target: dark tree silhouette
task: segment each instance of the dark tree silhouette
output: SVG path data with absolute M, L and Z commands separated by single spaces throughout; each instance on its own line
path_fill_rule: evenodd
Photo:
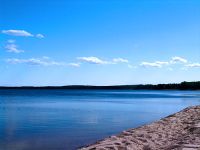
M 0 86 L 0 89 L 72 89 L 70 90 L 77 89 L 82 89 L 99 90 L 140 90 L 144 89 L 149 90 L 200 90 L 200 81 L 192 82 L 187 82 L 185 81 L 180 83 L 164 84 L 159 84 L 155 85 L 151 84 L 147 84 L 143 85 L 144 84 L 136 85 L 122 85 L 104 86 L 99 86 L 81 85 L 77 85 L 59 86 L 46 86 L 36 87 L 30 86 L 14 87 L 10 87 Z

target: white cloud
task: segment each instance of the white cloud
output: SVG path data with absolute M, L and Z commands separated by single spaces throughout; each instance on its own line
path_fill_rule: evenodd
M 40 34 L 37 34 L 35 35 L 36 37 L 42 39 L 40 38 L 44 38 L 44 35 Z
M 2 33 L 5 34 L 15 36 L 20 36 L 30 37 L 34 36 L 30 33 L 24 30 L 2 30 Z
M 200 68 L 200 63 L 194 63 L 185 65 L 187 67 L 196 68 Z
M 143 62 L 139 65 L 145 67 L 154 67 L 161 68 L 165 66 L 168 66 L 168 67 L 167 70 L 173 70 L 173 68 L 169 67 L 169 66 L 173 66 L 171 65 L 179 63 L 181 64 L 185 63 L 185 65 L 188 61 L 184 58 L 176 56 L 175 56 L 170 59 L 172 60 L 166 61 L 162 61 L 148 62 Z
M 164 66 L 164 65 L 168 65 L 170 63 L 163 61 L 158 61 L 154 62 L 143 62 L 139 65 L 145 67 L 155 67 L 160 68 Z
M 28 37 L 32 37 L 41 38 L 39 39 L 44 38 L 44 35 L 39 33 L 39 34 L 34 35 L 29 32 L 28 32 L 24 30 L 16 30 L 10 29 L 12 30 L 4 30 L 0 31 L 4 34 L 5 34 L 13 36 L 19 36 Z
M 172 57 L 170 63 L 174 64 L 177 63 L 187 63 L 187 60 L 185 58 L 174 56 L 176 57 Z
M 14 64 L 25 64 L 30 65 L 43 66 L 47 67 L 45 66 L 61 66 L 68 67 L 66 66 L 76 67 L 80 67 L 80 63 L 68 63 L 55 61 L 50 59 L 49 57 L 45 56 L 41 58 L 35 58 L 25 59 L 11 58 L 6 60 L 7 63 Z
M 10 58 L 12 59 L 7 59 L 6 62 L 13 64 L 24 64 L 22 63 L 30 65 L 47 66 L 65 66 L 66 64 L 62 62 L 58 62 L 50 60 L 46 60 L 37 58 L 24 59 Z
M 70 63 L 67 65 L 74 67 L 80 67 L 80 63 Z
M 8 52 L 18 53 L 25 52 L 22 50 L 18 49 L 18 46 L 17 45 L 13 43 L 14 44 L 7 44 L 5 47 L 5 48 L 7 51 Z
M 163 66 L 160 64 L 148 62 L 143 62 L 139 65 L 145 67 L 154 67 L 161 68 Z
M 97 57 L 92 56 L 90 57 L 78 57 L 77 59 L 82 61 L 85 62 L 93 64 L 112 64 L 123 63 L 127 63 L 130 62 L 126 59 L 120 58 L 114 58 L 114 59 L 110 61 L 106 61 L 101 59 Z
M 24 61 L 24 59 L 21 59 L 14 58 L 10 59 L 6 59 L 6 62 L 13 64 L 23 63 Z
M 157 61 L 154 63 L 161 65 L 168 65 L 169 63 L 170 62 L 162 61 Z
M 114 58 L 113 61 L 115 63 L 128 63 L 129 61 L 127 59 L 119 58 Z
M 93 64 L 108 64 L 109 62 L 102 60 L 96 57 L 90 56 L 92 57 L 78 57 L 77 59 L 82 61 L 85 62 Z

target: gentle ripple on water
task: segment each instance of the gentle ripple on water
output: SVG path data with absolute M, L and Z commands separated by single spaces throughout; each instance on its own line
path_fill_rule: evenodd
M 5 150 L 42 150 L 46 149 L 55 150 L 72 150 L 76 148 L 96 141 L 110 135 L 118 133 L 123 130 L 139 126 L 157 120 L 170 114 L 178 111 L 188 106 L 200 104 L 200 91 L 150 91 L 144 90 L 136 91 L 126 90 L 118 91 L 112 90 L 108 91 L 104 90 L 0 90 L 0 149 Z

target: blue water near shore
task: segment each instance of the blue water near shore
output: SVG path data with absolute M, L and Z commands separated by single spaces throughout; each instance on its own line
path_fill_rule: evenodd
M 116 134 L 124 130 L 146 124 L 176 112 L 188 106 L 196 105 L 200 104 L 200 91 L 146 91 L 142 90 L 138 91 L 125 90 L 121 91 L 114 90 L 110 91 L 102 90 L 0 90 L 0 150 L 72 150 L 84 145 L 90 144 L 98 140 L 114 134 Z

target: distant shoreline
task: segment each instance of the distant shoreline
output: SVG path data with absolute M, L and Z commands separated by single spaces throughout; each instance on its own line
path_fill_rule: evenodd
M 153 123 L 136 128 L 131 129 L 124 131 L 116 136 L 112 136 L 88 146 L 81 148 L 81 150 L 95 150 L 110 149 L 145 150 L 153 150 L 157 149 L 168 150 L 190 149 L 196 150 L 200 148 L 200 136 L 199 138 L 200 130 L 200 106 L 195 106 L 189 107 L 183 110 Z
M 192 82 L 184 82 L 186 81 L 179 83 L 163 84 L 159 84 L 155 85 L 151 84 L 147 84 L 129 85 L 120 85 L 102 86 L 84 85 L 76 85 L 58 86 L 0 86 L 0 89 L 32 89 L 30 90 L 37 89 L 46 89 L 50 90 L 59 89 L 79 90 L 200 90 L 200 81 Z

